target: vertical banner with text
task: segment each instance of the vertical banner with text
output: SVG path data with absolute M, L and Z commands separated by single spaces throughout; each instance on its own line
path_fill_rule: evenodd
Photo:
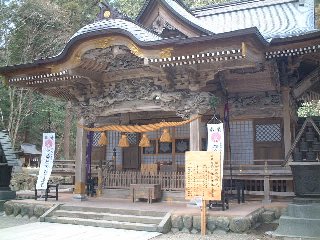
M 207 124 L 208 134 L 208 138 L 207 151 L 212 151 L 221 153 L 220 154 L 220 158 L 221 164 L 220 162 L 221 170 L 221 185 L 222 183 L 223 173 L 224 153 L 224 128 L 223 123 L 220 123 L 216 124 Z
M 36 189 L 41 190 L 43 190 L 47 188 L 47 184 L 52 170 L 54 157 L 55 149 L 55 133 L 43 133 L 42 153 L 41 160 L 40 168 L 36 186 Z

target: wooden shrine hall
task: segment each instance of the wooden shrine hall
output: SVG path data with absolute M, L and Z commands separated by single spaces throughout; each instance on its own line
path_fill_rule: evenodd
M 23 88 L 32 88 L 43 94 L 71 102 L 77 113 L 78 119 L 75 181 L 75 193 L 80 199 L 85 195 L 87 131 L 82 127 L 102 130 L 93 132 L 90 136 L 92 165 L 102 164 L 105 170 L 103 183 L 105 188 L 129 189 L 130 184 L 152 182 L 161 184 L 163 190 L 184 191 L 185 151 L 206 150 L 207 133 L 206 124 L 213 116 L 229 125 L 225 135 L 224 180 L 244 180 L 246 193 L 266 196 L 292 196 L 292 176 L 289 168 L 281 166 L 294 138 L 297 124 L 297 109 L 302 101 L 320 98 L 316 91 L 319 87 L 320 31 L 315 28 L 314 0 L 246 0 L 190 9 L 179 0 L 147 0 L 135 21 L 123 16 L 104 3 L 97 21 L 82 28 L 72 36 L 61 53 L 54 57 L 36 60 L 31 63 L 1 67 L 0 74 L 4 76 L 8 85 Z M 154 126 L 163 123 L 171 123 L 164 128 L 146 128 L 136 131 L 141 126 Z M 212 101 L 218 99 L 219 103 L 213 112 Z M 161 141 L 165 129 L 169 140 Z M 147 138 L 148 145 L 139 144 L 143 138 Z M 116 126 L 113 130 L 107 126 Z

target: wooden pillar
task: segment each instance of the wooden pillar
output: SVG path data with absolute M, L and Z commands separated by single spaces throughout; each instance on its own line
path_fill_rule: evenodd
M 292 137 L 291 132 L 291 120 L 290 97 L 290 90 L 288 87 L 284 87 L 283 89 L 282 87 L 283 105 L 283 125 L 284 133 L 283 131 L 284 141 L 285 154 L 286 156 L 291 147 L 292 141 L 291 142 Z
M 72 118 L 71 109 L 72 105 L 70 101 L 69 101 L 66 106 L 66 115 L 64 123 L 64 156 L 66 160 L 69 160 L 70 158 L 70 136 L 71 132 Z
M 87 138 L 85 130 L 83 128 L 77 127 L 76 140 L 76 149 L 75 170 L 75 185 L 74 194 L 73 198 L 81 201 L 86 199 L 85 191 L 86 173 L 86 146 Z M 85 122 L 83 118 L 81 118 L 78 123 L 80 125 L 84 125 Z
M 191 122 L 190 125 L 190 151 L 198 151 L 202 150 L 201 142 L 202 144 L 201 137 L 201 119 L 196 117 L 198 117 L 200 116 L 196 114 L 191 116 L 191 119 L 197 118 L 197 119 Z

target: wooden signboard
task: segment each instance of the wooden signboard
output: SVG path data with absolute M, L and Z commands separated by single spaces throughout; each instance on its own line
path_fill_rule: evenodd
M 221 201 L 221 192 L 222 188 L 221 183 L 221 171 L 220 152 L 206 151 L 190 151 L 186 152 L 186 156 L 185 163 L 186 161 L 185 172 L 186 179 L 185 188 L 185 198 L 189 200 L 196 197 L 200 197 L 204 200 L 214 200 Z

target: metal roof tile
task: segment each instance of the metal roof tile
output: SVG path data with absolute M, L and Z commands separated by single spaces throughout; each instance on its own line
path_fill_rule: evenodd
M 210 25 L 215 33 L 221 33 L 253 27 L 257 27 L 266 40 L 270 40 L 273 38 L 280 38 L 300 35 L 315 30 L 314 21 L 314 0 L 305 0 L 302 5 L 299 1 L 291 0 L 250 0 L 242 2 L 237 2 L 193 10 L 193 12 L 198 19 L 203 21 L 206 25 Z
M 101 20 L 101 21 L 90 24 L 82 28 L 73 35 L 70 40 L 80 35 L 81 35 L 92 32 L 96 32 L 104 30 L 113 29 L 118 29 L 126 31 L 132 34 L 139 40 L 144 42 L 161 40 L 162 38 L 132 22 L 122 19 L 108 19 L 104 20 Z

